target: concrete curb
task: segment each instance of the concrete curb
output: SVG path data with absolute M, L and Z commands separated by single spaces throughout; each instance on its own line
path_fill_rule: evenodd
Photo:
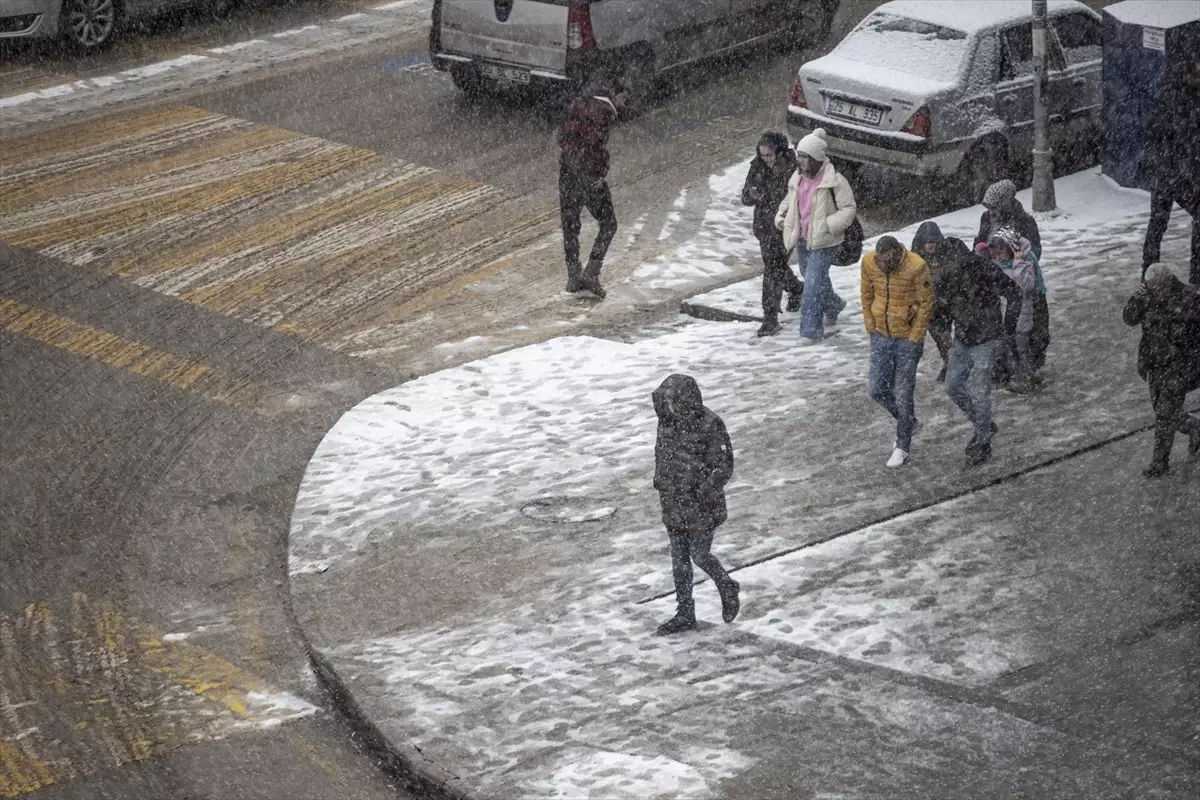
M 871 527 L 988 489 L 1011 482 L 1032 473 L 1094 451 L 1154 429 L 1154 422 L 1129 431 L 1124 432 L 1003 474 L 982 482 L 937 498 L 932 499 L 913 506 L 879 516 L 864 523 L 820 537 L 812 541 L 761 557 L 728 569 L 730 573 L 790 555 L 797 552 L 827 543 Z M 635 601 L 635 605 L 642 605 L 675 596 L 673 590 Z M 1190 414 L 1200 413 L 1200 407 L 1185 410 Z M 697 585 L 706 582 L 706 577 L 697 580 Z
M 702 320 L 718 322 L 763 322 L 763 318 L 732 312 L 709 306 L 683 301 L 680 305 L 680 313 L 694 317 Z
M 388 775 L 402 784 L 405 789 L 420 797 L 430 800 L 479 800 L 467 792 L 459 777 L 429 759 L 416 747 L 395 744 L 367 717 L 325 657 L 302 634 L 302 640 L 317 680 L 334 708 L 340 713 L 359 739 L 359 744 L 365 748 Z

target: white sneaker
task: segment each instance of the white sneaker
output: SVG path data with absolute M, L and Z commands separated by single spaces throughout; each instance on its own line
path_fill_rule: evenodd
M 898 468 L 904 465 L 909 457 L 909 453 L 903 450 L 898 447 L 894 447 L 892 454 L 886 464 L 887 467 L 892 468 Z

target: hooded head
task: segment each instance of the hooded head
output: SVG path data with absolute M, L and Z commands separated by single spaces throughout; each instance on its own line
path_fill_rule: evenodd
M 931 254 L 930 251 L 925 250 L 925 245 L 938 245 L 947 240 L 940 230 L 939 226 L 934 221 L 928 221 L 920 225 L 912 241 L 911 250 L 919 255 L 924 257 Z
M 670 423 L 701 416 L 704 411 L 701 393 L 697 383 L 691 376 L 680 374 L 671 374 L 652 394 L 653 404 L 660 421 Z
M 794 155 L 792 154 L 788 138 L 785 134 L 777 132 L 766 132 L 760 139 L 755 156 L 769 167 L 790 170 L 794 168 Z

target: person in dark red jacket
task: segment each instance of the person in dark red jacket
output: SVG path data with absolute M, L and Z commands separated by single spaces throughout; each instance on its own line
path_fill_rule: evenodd
M 610 129 L 627 100 L 627 90 L 623 84 L 615 82 L 602 94 L 583 94 L 571 103 L 558 133 L 558 142 L 561 152 L 559 182 L 560 208 L 567 272 L 566 292 L 589 291 L 602 300 L 606 294 L 598 279 L 605 256 L 618 227 L 610 191 L 606 181 L 609 165 L 608 138 Z M 581 228 L 581 213 L 585 206 L 599 224 L 599 230 L 585 270 L 581 265 L 579 236 Z

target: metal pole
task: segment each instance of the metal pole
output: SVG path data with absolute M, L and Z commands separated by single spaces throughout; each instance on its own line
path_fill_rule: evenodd
M 1052 151 L 1049 145 L 1049 110 L 1046 103 L 1049 89 L 1049 79 L 1047 67 L 1046 32 L 1047 24 L 1047 0 L 1032 0 L 1033 7 L 1032 37 L 1033 41 L 1034 87 L 1034 121 L 1033 176 L 1032 187 L 1034 211 L 1053 211 L 1056 207 L 1052 160 Z

